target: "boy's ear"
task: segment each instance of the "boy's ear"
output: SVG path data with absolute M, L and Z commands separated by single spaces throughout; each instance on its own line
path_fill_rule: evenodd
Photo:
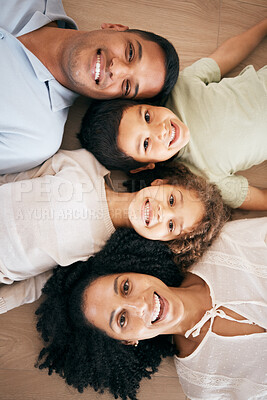
M 104 23 L 101 24 L 101 29 L 108 29 L 118 31 L 125 31 L 129 29 L 129 27 L 121 24 Z
M 155 163 L 150 163 L 146 165 L 133 170 L 130 170 L 130 172 L 134 174 L 135 173 L 141 172 L 141 171 L 149 169 L 154 169 L 155 167 Z
M 151 181 L 151 186 L 159 186 L 165 184 L 169 183 L 168 182 L 168 180 L 166 179 L 158 179 L 154 180 L 152 183 Z

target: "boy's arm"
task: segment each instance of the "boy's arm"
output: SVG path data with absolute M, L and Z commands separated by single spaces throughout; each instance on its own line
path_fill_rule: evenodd
M 215 60 L 219 66 L 221 72 L 221 76 L 223 76 L 227 73 L 234 68 L 252 52 L 256 47 L 264 38 L 267 34 L 267 18 L 266 18 L 248 30 L 242 33 L 227 40 L 212 53 L 209 57 Z
M 248 187 L 248 192 L 245 200 L 239 208 L 241 209 L 248 210 L 263 210 L 261 211 L 267 210 L 267 189 L 261 189 L 251 186 Z

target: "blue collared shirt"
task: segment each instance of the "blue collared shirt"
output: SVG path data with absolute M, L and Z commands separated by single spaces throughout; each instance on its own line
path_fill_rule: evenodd
M 29 169 L 38 165 L 54 154 L 60 146 L 69 108 L 76 98 L 77 94 L 62 86 L 36 56 L 31 53 L 16 37 L 33 31 L 53 21 L 58 21 L 59 27 L 77 29 L 75 22 L 65 14 L 61 1 L 57 0 L 0 0 L 0 55 L 1 59 L 0 66 L 0 85 L 1 89 L 0 104 L 0 174 L 17 172 Z

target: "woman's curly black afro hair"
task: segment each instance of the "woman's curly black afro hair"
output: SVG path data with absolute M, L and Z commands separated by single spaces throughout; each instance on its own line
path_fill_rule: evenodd
M 82 305 L 84 289 L 96 278 L 108 274 L 127 272 L 134 272 L 152 275 L 160 279 L 168 286 L 179 286 L 184 278 L 183 270 L 174 263 L 172 252 L 164 243 L 151 241 L 143 238 L 130 229 L 120 229 L 115 232 L 102 250 L 88 261 L 75 263 L 68 267 L 57 267 L 42 291 L 47 296 L 36 312 L 38 318 L 37 329 L 40 333 L 46 345 L 41 351 L 36 365 L 41 369 L 47 368 L 49 374 L 56 372 L 81 393 L 88 385 L 101 392 L 108 388 L 115 398 L 130 399 L 135 400 L 137 391 L 142 378 L 149 378 L 155 372 L 163 357 L 174 355 L 175 350 L 168 336 L 164 335 L 141 341 L 137 347 L 124 345 L 120 342 L 109 337 L 103 332 L 90 325 L 85 319 L 82 310 Z

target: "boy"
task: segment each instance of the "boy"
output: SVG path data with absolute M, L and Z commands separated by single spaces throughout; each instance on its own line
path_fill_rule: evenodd
M 117 102 L 104 105 L 98 111 L 96 106 L 89 111 L 83 122 L 80 138 L 83 146 L 94 153 L 98 160 L 111 169 L 135 170 L 140 167 L 153 168 L 155 162 L 170 160 L 176 156 L 195 172 L 199 170 L 220 188 L 224 200 L 230 207 L 257 210 L 267 210 L 267 191 L 250 186 L 244 177 L 235 175 L 236 171 L 244 170 L 267 159 L 267 66 L 256 72 L 251 65 L 244 69 L 238 77 L 219 80 L 223 76 L 241 62 L 260 42 L 267 35 L 267 18 L 247 31 L 226 41 L 208 58 L 201 59 L 180 73 L 179 79 L 166 104 L 174 113 L 169 110 L 142 104 Z M 92 121 L 87 121 L 90 114 Z M 191 135 L 190 141 L 188 127 Z M 105 134 L 104 130 L 110 130 Z

